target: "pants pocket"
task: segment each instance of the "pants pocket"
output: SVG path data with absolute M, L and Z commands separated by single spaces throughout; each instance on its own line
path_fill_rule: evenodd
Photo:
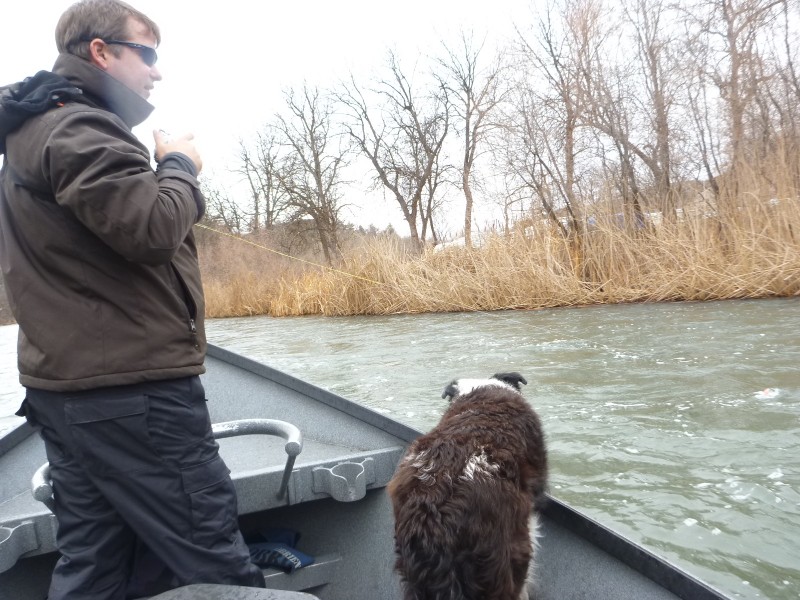
M 30 425 L 35 427 L 36 424 L 32 417 L 28 399 L 26 396 L 23 400 L 18 410 L 14 414 L 17 416 L 26 418 L 26 419 Z
M 146 397 L 142 394 L 108 396 L 101 398 L 68 398 L 65 403 L 65 418 L 81 454 L 80 458 L 91 464 L 92 470 L 98 473 L 130 473 L 157 468 L 161 462 L 157 454 L 153 451 L 147 424 L 147 406 Z
M 184 491 L 190 499 L 192 522 L 192 541 L 201 546 L 210 548 L 222 541 L 229 544 L 238 532 L 237 515 L 237 501 L 234 486 L 229 476 L 230 472 L 221 457 L 217 456 L 203 463 L 182 468 L 181 473 Z
M 58 422 L 54 422 L 50 415 L 45 414 L 43 418 L 37 418 L 36 414 L 37 410 L 27 395 L 21 404 L 19 409 L 15 414 L 18 416 L 24 417 L 29 425 L 38 432 L 45 444 L 45 448 L 47 459 L 51 466 L 63 464 L 67 460 L 70 454 L 62 437 L 61 428 Z M 52 398 L 48 398 L 56 408 L 58 405 L 58 399 Z
M 218 447 L 213 438 L 209 413 L 204 391 L 198 377 L 161 382 L 145 390 L 148 408 L 147 420 L 153 447 L 165 459 L 181 465 L 194 465 L 206 462 L 216 455 Z

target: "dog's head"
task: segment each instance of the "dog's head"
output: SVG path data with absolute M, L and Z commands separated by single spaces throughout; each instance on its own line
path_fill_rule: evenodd
M 442 394 L 442 398 L 451 401 L 461 395 L 467 394 L 480 387 L 489 386 L 505 387 L 518 392 L 521 390 L 521 384 L 527 384 L 526 380 L 521 374 L 514 372 L 507 373 L 496 373 L 491 378 L 485 379 L 456 379 L 446 386 Z

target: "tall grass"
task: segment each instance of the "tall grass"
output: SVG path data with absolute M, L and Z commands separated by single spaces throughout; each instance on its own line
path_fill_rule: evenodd
M 441 251 L 410 252 L 397 238 L 375 238 L 348 252 L 335 270 L 302 266 L 231 239 L 201 245 L 209 317 L 265 314 L 276 316 L 319 314 L 326 315 L 380 315 L 402 313 L 520 309 L 611 303 L 706 300 L 800 295 L 800 242 L 794 232 L 800 232 L 800 207 L 796 198 L 775 203 L 752 200 L 729 209 L 724 214 L 696 215 L 641 229 L 621 229 L 612 218 L 602 219 L 580 236 L 565 237 L 545 223 L 527 231 L 492 236 L 479 248 L 451 248 Z

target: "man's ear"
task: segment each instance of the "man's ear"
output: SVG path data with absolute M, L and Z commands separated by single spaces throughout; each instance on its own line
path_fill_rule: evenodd
M 95 38 L 89 43 L 90 62 L 94 65 L 104 70 L 108 70 L 108 58 L 110 53 L 110 49 L 108 45 L 104 43 L 101 39 Z

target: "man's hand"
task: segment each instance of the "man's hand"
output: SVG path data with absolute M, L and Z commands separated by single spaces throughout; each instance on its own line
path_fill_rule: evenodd
M 183 154 L 189 158 L 194 164 L 199 175 L 202 168 L 202 160 L 193 141 L 194 136 L 190 133 L 185 134 L 176 138 L 172 138 L 167 134 L 160 130 L 154 130 L 153 134 L 155 142 L 155 156 L 157 160 L 171 152 L 178 152 Z

